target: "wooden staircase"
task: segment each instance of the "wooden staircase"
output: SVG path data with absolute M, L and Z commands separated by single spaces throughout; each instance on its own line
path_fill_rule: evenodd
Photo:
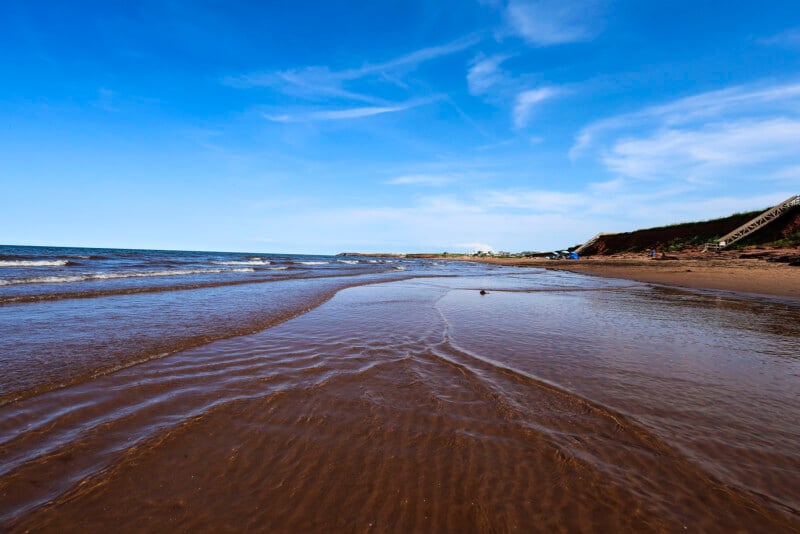
M 591 238 L 583 244 L 573 251 L 578 254 L 580 254 L 587 249 L 596 243 L 598 239 L 604 236 L 609 235 L 614 235 L 613 233 L 605 232 L 600 232 Z
M 756 217 L 717 240 L 706 244 L 702 252 L 715 251 L 719 251 L 731 245 L 746 236 L 758 230 L 762 227 L 776 219 L 792 207 L 800 205 L 800 195 L 794 195 L 783 202 L 767 210 Z

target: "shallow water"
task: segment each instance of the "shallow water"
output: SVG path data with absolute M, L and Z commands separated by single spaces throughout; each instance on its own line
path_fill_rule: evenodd
M 42 363 L 41 381 L 51 385 L 77 361 L 82 369 L 107 369 L 113 348 L 144 339 L 142 332 L 193 334 L 192 324 L 219 325 L 221 339 L 104 373 L 83 371 L 65 387 L 40 387 L 3 380 L 6 390 L 35 392 L 0 407 L 0 523 L 13 531 L 139 529 L 298 531 L 732 531 L 794 531 L 800 529 L 800 356 L 800 304 L 690 292 L 563 273 L 459 264 L 406 269 L 406 280 L 382 280 L 379 272 L 321 281 L 295 280 L 292 285 L 254 284 L 173 292 L 183 322 L 166 321 L 141 294 L 64 300 L 64 305 L 83 309 L 87 334 L 76 336 L 72 360 L 55 365 L 55 350 Z M 41 333 L 56 313 L 43 302 L 0 306 L 8 325 L 39 307 L 41 328 L 29 330 L 28 345 L 58 343 L 68 329 L 56 326 L 48 339 Z M 245 336 L 221 335 L 240 322 L 270 327 Z M 127 323 L 140 326 L 90 344 L 88 332 L 108 333 Z M 213 321 L 193 320 L 189 308 L 202 318 L 221 307 Z M 4 348 L 2 365 L 14 369 L 13 358 Z M 75 308 L 63 320 L 82 314 Z M 25 327 L 14 334 L 24 341 Z

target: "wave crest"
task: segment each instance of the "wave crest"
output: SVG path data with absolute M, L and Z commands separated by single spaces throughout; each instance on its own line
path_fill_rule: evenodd
M 129 278 L 152 277 L 160 277 L 202 274 L 235 273 L 253 272 L 254 268 L 241 268 L 237 269 L 200 269 L 138 272 L 122 273 L 93 273 L 78 275 L 52 276 L 46 276 L 7 280 L 0 280 L 0 285 L 40 284 L 77 282 Z
M 270 265 L 271 262 L 267 260 L 257 259 L 250 259 L 252 260 L 240 261 L 213 261 L 210 263 L 217 265 Z
M 71 263 L 67 260 L 59 259 L 61 260 L 0 260 L 0 267 L 38 267 L 61 266 L 65 266 Z

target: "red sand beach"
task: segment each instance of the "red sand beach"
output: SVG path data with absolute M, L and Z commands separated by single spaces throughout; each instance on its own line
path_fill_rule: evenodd
M 791 266 L 786 263 L 765 261 L 771 256 L 800 254 L 800 249 L 780 249 L 762 258 L 739 258 L 743 253 L 731 252 L 721 254 L 669 253 L 670 259 L 652 259 L 644 254 L 622 254 L 611 256 L 588 256 L 577 261 L 561 260 L 540 260 L 509 258 L 469 258 L 474 261 L 506 265 L 536 267 L 574 272 L 597 276 L 699 289 L 710 289 L 776 296 L 800 299 L 800 267 Z

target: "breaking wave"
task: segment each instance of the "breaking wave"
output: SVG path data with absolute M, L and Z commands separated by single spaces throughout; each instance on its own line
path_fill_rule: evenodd
M 240 268 L 236 269 L 200 269 L 138 272 L 116 273 L 91 273 L 78 275 L 48 276 L 35 277 L 7 280 L 0 280 L 0 285 L 39 284 L 64 283 L 100 280 L 105 280 L 127 278 L 152 277 L 159 277 L 204 274 L 233 273 L 253 272 L 254 268 Z
M 67 260 L 0 260 L 0 267 L 40 267 L 61 266 L 65 266 L 71 263 Z
M 270 261 L 258 259 L 253 259 L 245 261 L 213 261 L 210 263 L 217 265 L 270 265 L 271 263 Z

